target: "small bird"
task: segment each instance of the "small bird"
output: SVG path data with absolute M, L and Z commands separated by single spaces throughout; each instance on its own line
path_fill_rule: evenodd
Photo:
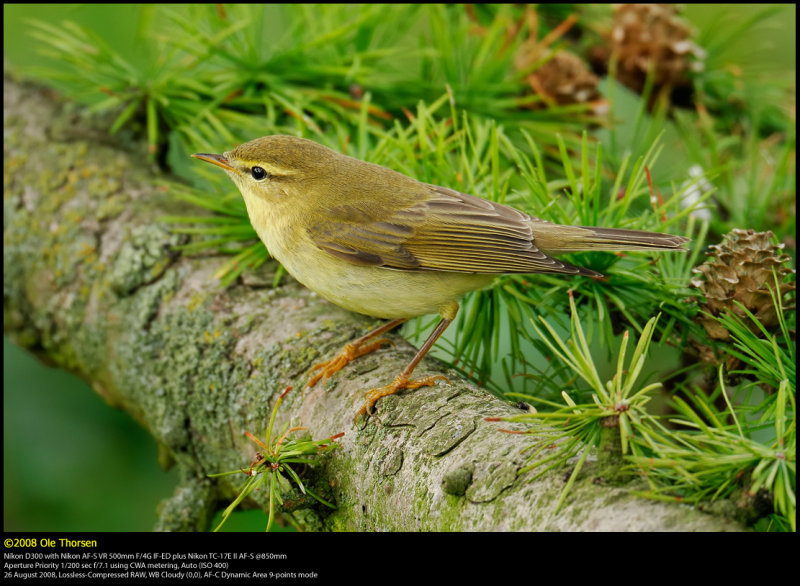
M 444 187 L 427 184 L 387 168 L 347 156 L 307 139 L 277 134 L 249 141 L 221 155 L 198 153 L 191 156 L 221 167 L 239 188 L 253 226 L 272 256 L 299 282 L 345 310 L 392 320 L 345 346 L 339 354 L 310 368 L 307 388 L 332 375 L 354 359 L 392 342 L 379 337 L 412 317 L 438 312 L 442 319 L 405 369 L 389 385 L 369 391 L 355 419 L 372 413 L 376 400 L 401 390 L 433 385 L 442 375 L 411 379 L 414 369 L 458 313 L 458 298 L 491 282 L 496 275 L 507 273 L 554 273 L 600 277 L 600 273 L 561 261 L 550 255 L 573 251 L 682 250 L 688 238 L 636 230 L 558 225 L 531 216 L 519 210 Z

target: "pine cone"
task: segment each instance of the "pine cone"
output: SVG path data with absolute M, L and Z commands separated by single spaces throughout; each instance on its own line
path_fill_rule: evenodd
M 785 265 L 791 258 L 782 252 L 783 244 L 775 245 L 771 243 L 774 233 L 735 229 L 725 235 L 722 244 L 710 246 L 711 251 L 707 253 L 708 259 L 692 271 L 698 276 L 691 280 L 691 285 L 701 290 L 705 297 L 705 303 L 700 303 L 700 308 L 716 317 L 726 310 L 740 317 L 757 334 L 758 328 L 733 301 L 738 301 L 751 312 L 766 329 L 775 328 L 779 323 L 778 312 L 769 289 L 776 287 L 772 270 L 775 269 L 779 285 L 781 298 L 795 289 L 795 282 L 783 282 L 787 276 L 796 271 Z M 731 333 L 716 320 L 701 314 L 698 320 L 705 328 L 710 339 L 727 340 Z
M 523 17 L 527 22 L 530 37 L 520 44 L 514 55 L 514 67 L 520 71 L 530 71 L 535 63 L 546 59 L 546 62 L 527 75 L 526 79 L 532 90 L 542 100 L 529 106 L 534 109 L 577 104 L 589 104 L 593 113 L 597 114 L 604 113 L 607 108 L 606 100 L 602 98 L 598 88 L 599 79 L 590 69 L 587 63 L 579 57 L 564 50 L 551 49 L 551 45 L 565 34 L 577 21 L 577 15 L 571 15 L 553 29 L 540 41 L 537 36 L 538 18 L 536 10 L 527 5 Z M 521 21 L 513 33 L 523 30 Z
M 542 96 L 546 102 L 558 105 L 583 104 L 597 101 L 602 97 L 598 89 L 599 78 L 592 73 L 586 63 L 575 55 L 562 50 L 558 52 L 555 56 L 528 76 L 528 81 L 536 93 Z
M 692 91 L 688 72 L 702 70 L 705 52 L 691 40 L 693 32 L 688 23 L 678 16 L 678 8 L 673 5 L 655 4 L 620 4 L 615 7 L 612 30 L 606 35 L 609 47 L 598 47 L 592 50 L 592 58 L 598 68 L 604 69 L 611 55 L 617 55 L 617 77 L 619 81 L 639 94 L 644 88 L 649 68 L 654 66 L 653 90 L 651 102 L 663 91 L 675 93 Z

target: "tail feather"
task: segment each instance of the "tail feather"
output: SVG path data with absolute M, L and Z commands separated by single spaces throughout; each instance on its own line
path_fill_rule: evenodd
M 591 232 L 585 239 L 586 244 L 595 244 L 598 249 L 611 250 L 629 250 L 644 249 L 667 250 L 677 250 L 684 249 L 683 245 L 689 242 L 688 238 L 681 236 L 653 232 L 623 229 L 588 227 L 581 227 Z
M 567 252 L 600 250 L 605 251 L 648 250 L 678 251 L 685 250 L 684 245 L 691 240 L 685 237 L 661 233 L 625 229 L 578 226 L 564 226 L 542 222 L 536 222 L 534 228 L 534 241 L 538 248 L 548 254 L 555 254 Z

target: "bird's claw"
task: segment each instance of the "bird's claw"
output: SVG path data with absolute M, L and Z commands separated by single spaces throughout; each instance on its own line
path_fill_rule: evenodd
M 303 390 L 314 387 L 321 380 L 326 380 L 343 368 L 350 362 L 359 357 L 378 349 L 385 344 L 394 346 L 394 342 L 386 338 L 382 338 L 365 344 L 347 343 L 342 349 L 334 358 L 313 365 L 308 371 L 308 375 L 317 370 L 321 371 L 310 377 Z
M 380 398 L 394 394 L 398 391 L 404 389 L 416 389 L 423 386 L 433 386 L 437 380 L 443 380 L 449 385 L 451 384 L 447 377 L 440 375 L 434 375 L 411 380 L 407 377 L 409 376 L 399 375 L 388 385 L 370 390 L 365 393 L 365 402 L 357 413 L 354 419 L 354 424 L 357 425 L 360 418 L 366 419 L 372 416 L 375 411 L 374 405 Z

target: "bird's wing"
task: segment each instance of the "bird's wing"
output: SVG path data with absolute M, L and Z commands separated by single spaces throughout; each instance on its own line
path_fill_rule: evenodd
M 308 230 L 310 237 L 319 248 L 337 257 L 358 265 L 383 267 L 405 270 L 429 270 L 471 273 L 524 273 L 543 272 L 598 275 L 594 272 L 554 259 L 538 249 L 534 242 L 534 225 L 537 220 L 513 208 L 443 187 L 424 185 L 428 192 L 409 205 L 389 209 L 368 201 L 353 202 L 331 207 L 326 221 Z

